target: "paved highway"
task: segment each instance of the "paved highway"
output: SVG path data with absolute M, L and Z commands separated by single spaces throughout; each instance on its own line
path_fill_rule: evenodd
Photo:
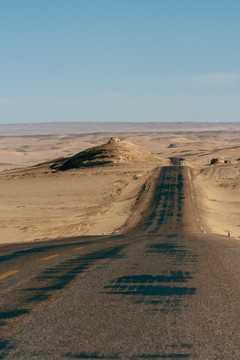
M 84 237 L 71 238 L 63 240 L 2 246 L 0 250 L 0 325 L 1 329 L 0 352 L 0 359 L 125 359 L 191 359 L 214 360 L 240 360 L 240 245 L 239 241 L 219 236 L 202 234 L 197 223 L 188 175 L 188 169 L 183 166 L 170 166 L 162 169 L 151 206 L 147 209 L 145 218 L 132 230 L 125 235 Z

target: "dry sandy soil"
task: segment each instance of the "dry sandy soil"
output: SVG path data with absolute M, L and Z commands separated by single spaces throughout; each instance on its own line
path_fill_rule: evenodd
M 214 232 L 225 235 L 231 230 L 232 236 L 240 239 L 240 182 L 239 177 L 240 159 L 240 124 L 187 124 L 177 125 L 174 132 L 174 125 L 160 124 L 136 124 L 118 124 L 118 128 L 106 124 L 96 131 L 93 125 L 76 130 L 76 124 L 56 127 L 56 124 L 47 124 L 35 126 L 35 133 L 33 133 L 34 126 L 0 126 L 0 196 L 1 200 L 0 213 L 0 239 L 1 243 L 83 235 L 95 235 L 108 234 L 119 231 L 133 213 L 145 182 L 149 180 L 157 166 L 168 165 L 170 156 L 183 156 L 186 160 L 186 164 L 190 165 L 195 204 L 200 226 L 208 232 Z M 36 164 L 49 161 L 61 157 L 68 157 L 88 148 L 108 142 L 111 136 L 127 137 L 132 143 L 148 150 L 155 156 L 155 160 L 103 166 L 79 168 L 61 172 L 50 169 L 48 163 L 37 167 Z M 232 163 L 209 165 L 211 159 L 222 157 L 231 160 Z M 120 128 L 124 129 L 120 134 Z

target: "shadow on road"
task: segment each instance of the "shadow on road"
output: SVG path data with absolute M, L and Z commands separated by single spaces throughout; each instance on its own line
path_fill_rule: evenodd
M 184 275 L 179 272 L 179 275 L 175 274 L 172 276 L 161 275 L 157 276 L 137 275 L 139 276 L 128 276 L 114 280 L 114 284 L 106 287 L 108 295 L 109 294 L 134 295 L 149 296 L 177 296 L 192 295 L 196 293 L 196 288 L 188 287 L 183 287 L 156 285 L 152 285 L 152 283 L 163 283 L 168 282 L 172 283 L 179 282 L 185 282 L 192 277 L 188 273 Z
M 147 354 L 128 356 L 128 360 L 141 359 L 188 359 L 192 355 L 188 354 L 179 353 L 173 354 L 168 353 L 164 354 Z M 117 355 L 111 356 L 105 356 L 101 355 L 98 353 L 88 353 L 82 352 L 78 354 L 66 353 L 66 357 L 73 359 L 103 359 L 109 360 L 107 359 L 112 359 L 116 360 L 122 358 Z
M 125 246 L 115 246 L 76 257 L 62 262 L 54 267 L 49 268 L 42 272 L 41 275 L 30 280 L 26 285 L 30 285 L 22 289 L 14 291 L 14 298 L 9 300 L 5 307 L 6 311 L 0 312 L 0 328 L 1 332 L 0 345 L 0 359 L 7 350 L 11 350 L 8 345 L 6 338 L 8 334 L 7 327 L 9 325 L 11 329 L 11 322 L 13 321 L 15 327 L 17 324 L 17 320 L 18 320 L 31 312 L 36 304 L 40 304 L 47 300 L 50 300 L 55 291 L 61 291 L 71 284 L 77 276 L 96 264 L 100 261 L 108 259 L 115 259 L 125 256 L 120 251 Z

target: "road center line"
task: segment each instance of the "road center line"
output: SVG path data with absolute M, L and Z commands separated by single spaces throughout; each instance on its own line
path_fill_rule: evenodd
M 48 260 L 53 258 L 59 256 L 59 254 L 55 254 L 57 255 L 53 255 L 43 258 L 40 259 L 42 260 Z
M 85 248 L 85 246 L 81 246 L 79 247 L 72 249 L 75 251 Z
M 7 272 L 0 275 L 0 279 L 3 279 L 20 271 L 21 270 L 13 270 L 8 272 Z

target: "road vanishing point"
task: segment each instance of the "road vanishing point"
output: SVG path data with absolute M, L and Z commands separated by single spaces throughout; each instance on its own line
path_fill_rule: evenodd
M 187 166 L 169 166 L 159 169 L 158 175 L 153 197 L 140 222 L 125 234 L 106 236 L 82 236 L 61 240 L 5 245 L 0 247 L 0 332 L 0 359 L 44 360 L 53 359 L 125 359 L 190 359 L 213 360 L 240 360 L 240 245 L 239 241 L 214 234 L 205 234 L 201 231 L 195 212 Z

